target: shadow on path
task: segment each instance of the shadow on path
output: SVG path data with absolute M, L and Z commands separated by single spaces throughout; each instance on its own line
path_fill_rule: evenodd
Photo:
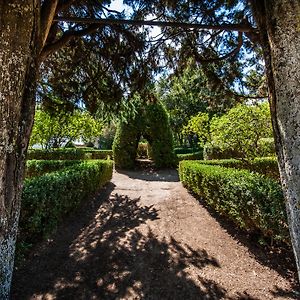
M 220 268 L 218 261 L 203 249 L 194 249 L 177 241 L 171 237 L 167 239 L 158 238 L 145 223 L 159 218 L 159 212 L 151 206 L 140 206 L 137 199 L 131 199 L 126 196 L 111 195 L 114 185 L 109 184 L 101 196 L 83 206 L 80 212 L 60 228 L 52 241 L 40 247 L 39 251 L 23 268 L 15 273 L 12 292 L 12 299 L 60 299 L 189 299 L 222 299 L 226 294 L 226 290 L 213 281 L 199 277 L 196 281 L 189 278 L 187 268 L 196 268 L 200 270 L 205 266 L 209 265 L 214 268 Z M 239 299 L 251 299 L 242 295 Z
M 118 170 L 118 173 L 125 175 L 132 179 L 135 179 L 149 181 L 170 182 L 179 182 L 179 178 L 177 170 L 173 169 L 163 169 L 158 171 L 154 169 L 144 169 L 137 172 L 138 171 L 122 170 Z

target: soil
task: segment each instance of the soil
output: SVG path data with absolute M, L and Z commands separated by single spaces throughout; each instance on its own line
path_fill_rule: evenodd
M 176 170 L 160 170 L 148 169 L 124 172 L 115 172 L 112 180 L 97 197 L 84 203 L 78 213 L 68 218 L 53 237 L 36 248 L 22 268 L 15 270 L 12 289 L 12 299 L 135 299 L 172 300 L 207 299 L 286 299 L 300 299 L 293 258 L 291 250 L 263 248 L 246 235 L 208 209 L 200 200 L 194 198 L 180 183 Z

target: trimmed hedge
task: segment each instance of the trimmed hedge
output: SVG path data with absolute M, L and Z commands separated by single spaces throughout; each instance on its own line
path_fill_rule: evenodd
M 41 176 L 45 174 L 65 168 L 71 166 L 81 163 L 83 161 L 77 160 L 30 160 L 26 162 L 26 166 L 25 177 L 29 178 L 37 176 Z
M 109 158 L 113 156 L 112 150 L 108 150 L 84 149 L 78 149 L 69 148 L 65 149 L 43 150 L 37 149 L 33 150 L 29 150 L 27 156 L 27 160 L 75 160 L 96 159 L 105 159 Z
M 117 127 L 115 138 L 113 144 L 113 154 L 116 168 L 131 169 L 135 167 L 135 162 L 139 141 L 142 136 L 148 143 L 148 157 L 153 160 L 155 166 L 159 168 L 172 167 L 176 165 L 176 156 L 173 150 L 173 139 L 171 130 L 169 124 L 168 114 L 163 106 L 160 102 L 154 102 L 152 103 L 144 104 L 137 108 L 138 113 L 125 121 L 121 121 Z
M 58 171 L 46 174 L 42 176 L 25 180 L 22 196 L 22 207 L 20 219 L 20 237 L 18 241 L 28 243 L 34 242 L 51 233 L 61 221 L 65 215 L 75 210 L 83 200 L 87 200 L 93 195 L 107 182 L 112 178 L 113 162 L 108 160 L 95 160 L 93 161 L 86 161 L 68 168 Z
M 183 154 L 177 154 L 177 157 L 179 161 L 184 160 L 202 160 L 203 158 L 203 153 L 202 151 L 198 151 L 198 152 Z
M 181 147 L 175 147 L 174 150 L 175 154 L 189 154 L 201 151 L 203 151 L 203 149 L 202 148 L 198 148 L 197 146 L 197 148 Z
M 260 158 L 257 158 L 252 161 L 248 161 L 250 162 L 234 159 L 211 160 L 202 160 L 196 161 L 199 163 L 209 165 L 217 165 L 230 168 L 241 169 L 246 169 L 250 171 L 256 172 L 261 174 L 272 178 L 278 181 L 280 180 L 280 178 L 277 159 L 276 157 L 264 157 Z
M 204 199 L 205 202 L 220 214 L 225 216 L 234 222 L 237 226 L 250 232 L 254 232 L 277 241 L 289 243 L 289 235 L 285 210 L 285 205 L 281 187 L 275 180 L 244 170 L 238 170 L 219 166 L 207 165 L 195 162 L 187 161 L 182 161 L 179 165 L 179 173 L 180 179 L 184 186 L 197 195 Z

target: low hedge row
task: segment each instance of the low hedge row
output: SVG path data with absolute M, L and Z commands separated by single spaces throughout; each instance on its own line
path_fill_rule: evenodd
M 198 148 L 182 147 L 175 147 L 174 150 L 175 154 L 190 154 L 196 152 L 203 151 L 203 148 L 200 148 L 196 147 Z
M 38 240 L 47 235 L 55 228 L 65 215 L 76 209 L 82 201 L 86 200 L 94 194 L 107 182 L 112 178 L 113 162 L 109 160 L 94 160 L 92 161 L 86 161 L 68 168 L 58 171 L 46 174 L 42 176 L 25 180 L 22 196 L 22 207 L 20 219 L 20 235 L 19 242 L 29 243 Z
M 203 158 L 203 152 L 201 151 L 196 151 L 198 152 L 183 154 L 177 154 L 177 157 L 179 161 L 184 160 L 202 160 Z
M 63 149 L 45 150 L 37 149 L 33 150 L 29 150 L 27 156 L 27 160 L 74 160 L 95 159 L 105 159 L 109 158 L 113 156 L 112 150 L 106 150 L 86 149 L 82 149 L 70 148 L 68 149 Z
M 81 162 L 83 162 L 79 160 L 30 160 L 26 161 L 26 167 L 25 176 L 26 178 L 30 178 L 44 175 L 44 174 L 59 170 L 67 167 L 75 165 Z
M 281 186 L 274 180 L 261 175 L 252 173 L 246 170 L 240 170 L 211 165 L 205 165 L 200 163 L 188 161 L 182 161 L 179 165 L 179 173 L 180 179 L 184 186 L 197 195 L 204 199 L 205 202 L 220 214 L 225 216 L 234 222 L 237 226 L 250 232 L 254 232 L 277 241 L 289 243 L 289 235 L 285 210 L 285 206 Z
M 230 168 L 241 169 L 245 169 L 265 175 L 274 179 L 278 181 L 280 180 L 280 178 L 277 159 L 276 157 L 264 157 L 262 158 L 256 158 L 252 161 L 245 161 L 234 159 L 211 160 L 204 160 L 198 161 L 199 163 L 209 165 L 217 165 Z

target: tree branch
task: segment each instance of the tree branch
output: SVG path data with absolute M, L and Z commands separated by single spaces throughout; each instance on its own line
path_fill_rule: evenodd
M 207 59 L 203 59 L 201 55 L 198 52 L 196 48 L 193 49 L 193 53 L 197 62 L 201 63 L 206 62 L 214 62 L 227 59 L 230 57 L 234 56 L 238 53 L 241 48 L 243 44 L 243 33 L 241 32 L 239 32 L 238 39 L 238 44 L 235 49 L 224 55 L 216 58 Z
M 41 22 L 40 26 L 41 32 L 41 47 L 43 47 L 45 45 L 55 14 L 59 0 L 53 0 L 49 1 L 44 1 L 44 2 L 41 9 L 41 19 L 40 17 Z
M 118 24 L 119 25 L 152 26 L 166 27 L 179 28 L 191 29 L 210 30 L 221 30 L 230 31 L 247 32 L 251 32 L 255 30 L 255 28 L 251 27 L 250 24 L 241 23 L 239 24 L 230 24 L 210 25 L 194 23 L 174 22 L 159 21 L 147 20 L 139 20 L 117 19 L 107 19 L 91 18 L 69 17 L 56 17 L 53 22 L 62 22 L 86 24 L 112 25 Z
M 84 29 L 80 30 L 70 30 L 65 32 L 60 39 L 59 39 L 53 43 L 45 46 L 40 55 L 39 60 L 41 62 L 48 56 L 59 49 L 65 45 L 71 40 L 74 38 L 79 37 L 90 34 L 97 30 L 102 25 L 100 24 L 91 24 L 91 25 Z

